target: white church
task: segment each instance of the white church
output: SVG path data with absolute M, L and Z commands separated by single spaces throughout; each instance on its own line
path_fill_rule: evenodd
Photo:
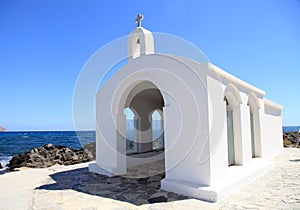
M 126 174 L 131 167 L 141 166 L 151 162 L 159 161 L 164 164 L 165 178 L 161 180 L 161 189 L 208 201 L 215 202 L 259 176 L 270 169 L 272 165 L 270 159 L 283 150 L 282 135 L 282 119 L 281 114 L 283 107 L 265 98 L 265 92 L 241 80 L 209 62 L 202 63 L 180 56 L 165 54 L 156 54 L 153 34 L 141 26 L 142 15 L 138 15 L 137 21 L 138 25 L 130 34 L 128 40 L 128 62 L 111 77 L 99 90 L 96 96 L 96 162 L 89 165 L 90 171 L 109 176 Z M 128 121 L 126 112 L 130 112 L 133 117 L 133 135 L 128 137 Z M 137 158 L 133 154 L 147 154 L 155 154 L 146 158 Z M 159 135 L 155 134 L 154 130 L 159 131 Z

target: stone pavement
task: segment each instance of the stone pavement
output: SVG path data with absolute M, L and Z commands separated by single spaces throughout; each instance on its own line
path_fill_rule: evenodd
M 300 149 L 292 148 L 285 148 L 283 153 L 273 159 L 274 163 L 274 169 L 268 173 L 254 181 L 254 182 L 235 192 L 217 204 L 217 206 L 223 209 L 300 209 Z
M 89 172 L 87 168 L 81 168 L 73 170 L 60 172 L 50 175 L 51 179 L 47 180 L 45 185 L 38 187 L 35 193 L 36 195 L 40 192 L 51 191 L 57 191 L 72 190 L 85 193 L 90 195 L 94 195 L 106 198 L 108 198 L 120 201 L 125 201 L 132 204 L 137 205 L 152 203 L 187 199 L 188 197 L 160 190 L 160 182 L 163 177 L 164 179 L 164 174 L 158 174 L 148 177 L 144 167 L 137 167 L 133 174 L 129 173 L 123 176 L 109 177 Z M 153 164 L 147 164 L 147 168 L 154 173 L 153 167 L 157 166 L 158 164 L 151 163 Z M 159 164 L 163 164 L 163 162 L 159 162 Z
M 88 172 L 85 164 L 70 166 L 58 166 L 47 169 L 30 169 L 10 174 L 0 175 L 0 209 L 300 209 L 300 149 L 288 148 L 284 152 L 274 159 L 274 169 L 243 188 L 233 193 L 217 203 L 210 203 L 163 191 L 159 189 L 160 185 L 160 180 L 165 174 L 154 174 L 156 166 L 151 165 L 147 168 L 152 173 L 150 177 L 138 168 L 125 176 L 121 176 L 110 178 Z M 27 182 L 26 186 L 19 187 L 19 189 L 9 189 L 14 176 L 19 179 L 23 177 L 23 182 Z M 30 180 L 30 172 L 33 176 Z M 16 197 L 26 195 L 26 197 Z

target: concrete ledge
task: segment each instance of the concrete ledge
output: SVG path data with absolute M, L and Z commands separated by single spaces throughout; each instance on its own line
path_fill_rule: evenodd
M 152 156 L 147 157 L 147 153 L 128 156 L 126 158 L 127 164 L 127 168 L 133 167 L 146 164 L 151 163 L 162 160 L 165 158 L 164 152 L 149 152 L 150 156 L 152 153 Z M 142 156 L 144 155 L 145 157 Z
M 209 187 L 181 181 L 170 179 L 164 178 L 166 179 L 161 180 L 161 189 L 183 195 L 211 202 L 216 202 L 218 198 L 218 193 Z
M 95 173 L 105 175 L 110 177 L 115 175 L 113 175 L 113 174 L 105 170 L 97 165 L 96 162 L 91 162 L 93 163 L 90 163 L 88 167 L 89 167 L 89 171 Z
M 172 192 L 195 198 L 206 201 L 212 202 L 216 202 L 223 198 L 227 196 L 234 191 L 235 191 L 248 184 L 269 171 L 273 168 L 273 164 L 269 162 L 264 161 L 260 160 L 255 160 L 255 165 L 254 163 L 246 167 L 242 166 L 235 166 L 229 170 L 236 175 L 224 177 L 221 182 L 210 186 L 205 186 L 198 184 L 166 178 L 161 181 L 161 189 Z

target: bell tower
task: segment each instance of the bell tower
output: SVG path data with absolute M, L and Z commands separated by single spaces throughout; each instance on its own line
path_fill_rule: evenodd
M 153 36 L 151 32 L 142 27 L 142 21 L 144 18 L 142 14 L 138 14 L 137 18 L 135 20 L 136 24 L 137 22 L 137 27 L 131 32 L 128 38 L 128 58 L 129 60 L 138 58 L 139 57 L 143 55 L 147 55 L 154 54 L 154 41 Z

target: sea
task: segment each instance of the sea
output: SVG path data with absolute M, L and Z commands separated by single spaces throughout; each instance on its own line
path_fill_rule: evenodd
M 61 145 L 66 146 L 72 149 L 80 149 L 86 144 L 90 143 L 95 142 L 96 138 L 95 135 L 95 131 L 34 131 L 10 132 L 6 131 L 7 132 L 0 132 L 0 162 L 3 167 L 7 166 L 6 165 L 12 157 L 18 154 L 43 145 L 50 143 L 54 145 Z
M 283 126 L 283 132 L 300 132 L 300 126 Z

